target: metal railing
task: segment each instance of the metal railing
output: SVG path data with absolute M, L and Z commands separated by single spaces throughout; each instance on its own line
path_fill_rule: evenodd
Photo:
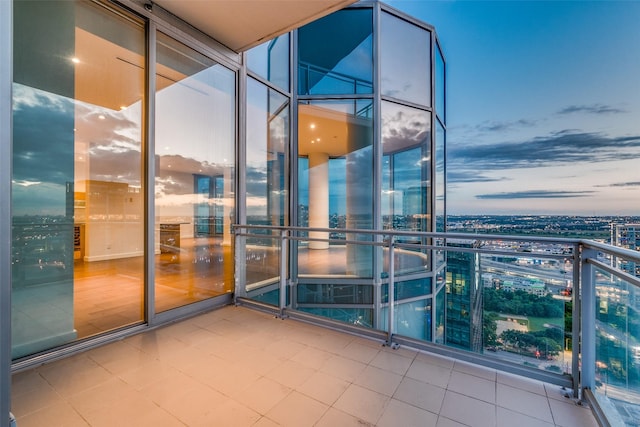
M 631 425 L 640 408 L 640 280 L 623 270 L 624 262 L 640 262 L 640 253 L 588 240 L 544 237 L 434 233 L 388 230 L 384 231 L 250 225 L 233 225 L 236 243 L 236 303 L 257 305 L 276 312 L 281 318 L 292 317 L 377 338 L 390 347 L 407 345 L 565 386 L 573 392 L 566 394 L 581 402 L 588 401 L 604 425 L 610 422 Z M 374 267 L 350 270 L 349 263 L 362 254 Z M 305 296 L 298 295 L 298 285 L 322 294 L 316 305 Z M 311 241 L 328 242 L 325 250 L 308 249 Z M 354 295 L 371 286 L 373 298 Z M 265 274 L 248 277 L 254 269 Z M 312 271 L 305 263 L 315 264 Z

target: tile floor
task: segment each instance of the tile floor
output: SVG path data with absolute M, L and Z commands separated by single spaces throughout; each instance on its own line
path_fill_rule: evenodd
M 329 426 L 422 426 L 570 426 L 589 427 L 598 425 L 589 410 L 564 397 L 559 387 L 402 347 L 397 350 L 381 347 L 381 343 L 291 320 L 283 320 L 246 308 L 229 306 L 191 319 L 103 346 L 66 359 L 14 375 L 12 389 L 12 409 L 20 427 L 91 426 L 224 426 Z

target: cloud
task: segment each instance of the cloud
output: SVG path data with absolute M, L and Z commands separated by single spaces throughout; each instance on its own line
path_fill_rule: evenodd
M 571 114 L 576 113 L 599 114 L 616 114 L 625 113 L 628 111 L 603 104 L 593 104 L 591 105 L 574 105 L 568 106 L 557 112 L 557 114 Z
M 506 181 L 510 178 L 502 177 L 496 178 L 487 176 L 482 174 L 476 171 L 455 170 L 457 171 L 447 171 L 447 184 L 462 183 L 490 182 L 495 182 Z
M 636 182 L 631 182 L 615 183 L 603 185 L 596 185 L 596 187 L 640 187 L 640 181 L 634 181 Z
M 612 137 L 596 132 L 581 132 L 573 130 L 564 130 L 542 137 L 538 137 L 523 141 L 513 141 L 482 144 L 471 144 L 453 143 L 448 145 L 448 169 L 459 169 L 478 172 L 489 170 L 497 170 L 565 165 L 579 162 L 588 163 L 596 163 L 640 158 L 640 135 Z
M 515 121 L 486 121 L 480 124 L 475 129 L 482 132 L 503 132 L 516 129 L 534 127 L 537 123 L 537 121 L 524 119 L 520 119 Z
M 519 199 L 541 199 L 564 198 L 586 197 L 596 192 L 593 191 L 561 191 L 539 190 L 529 190 L 531 191 L 511 192 L 505 192 L 489 194 L 483 194 L 474 196 L 478 199 L 494 199 L 492 200 L 500 199 L 504 200 Z

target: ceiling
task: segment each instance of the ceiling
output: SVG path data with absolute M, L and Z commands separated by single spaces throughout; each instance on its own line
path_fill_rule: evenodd
M 357 0 L 155 0 L 154 3 L 165 9 L 236 52 L 241 52 L 349 5 Z

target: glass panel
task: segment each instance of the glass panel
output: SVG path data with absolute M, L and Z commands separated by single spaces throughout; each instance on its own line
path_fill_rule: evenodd
M 297 299 L 299 304 L 373 304 L 373 287 L 369 285 L 331 284 L 298 284 L 297 289 Z
M 407 303 L 396 303 L 394 307 L 394 333 L 400 335 L 427 341 L 431 340 L 431 322 L 432 299 L 428 298 L 422 300 L 414 301 Z M 389 315 L 388 306 L 381 307 L 381 322 L 383 330 L 388 331 L 388 327 L 389 323 L 388 319 Z
M 431 166 L 430 145 L 430 116 L 428 112 L 388 102 L 382 102 L 382 120 L 383 174 L 381 199 L 383 228 L 407 231 L 430 231 L 430 209 L 429 196 L 431 192 L 430 170 Z M 431 269 L 426 249 L 412 249 L 410 244 L 425 243 L 422 239 L 402 236 L 395 240 L 402 244 L 397 248 L 395 261 L 396 274 Z
M 319 316 L 325 317 L 334 320 L 354 325 L 372 328 L 373 320 L 373 310 L 366 308 L 344 308 L 322 307 L 299 307 L 298 310 Z
M 298 30 L 298 63 L 299 79 L 298 90 L 300 94 L 340 94 L 373 93 L 372 13 L 371 9 L 353 9 L 339 11 L 306 25 Z
M 430 32 L 392 15 L 387 13 L 382 13 L 381 32 L 381 94 L 427 106 L 431 106 L 431 67 Z
M 448 273 L 447 284 L 454 300 L 449 300 L 447 310 L 451 302 L 455 308 L 456 301 L 466 301 L 470 310 L 468 322 L 472 332 L 470 349 L 478 352 L 480 333 L 474 325 L 482 318 L 482 347 L 485 352 L 495 357 L 556 373 L 571 373 L 571 316 L 572 310 L 571 291 L 572 287 L 571 278 L 572 267 L 570 247 L 544 243 L 532 244 L 504 241 L 487 242 L 471 241 L 460 241 L 455 244 L 462 248 L 482 247 L 487 250 L 501 250 L 517 248 L 511 256 L 482 254 L 479 261 L 472 255 L 458 255 L 456 260 L 452 260 L 452 253 L 448 252 Z M 567 254 L 567 258 L 550 259 L 536 256 L 537 252 L 543 255 L 554 254 Z M 480 275 L 475 273 L 472 269 L 479 269 Z M 478 295 L 477 289 L 482 290 L 482 296 Z M 482 316 L 478 311 L 482 305 Z
M 371 114 L 372 102 L 367 100 L 308 102 L 300 104 L 298 117 L 299 187 L 298 199 L 301 225 L 318 228 L 328 228 L 345 227 L 351 229 L 371 229 L 373 225 L 373 134 Z M 346 275 L 362 277 L 372 277 L 372 246 L 349 243 L 345 244 L 311 240 L 300 245 L 298 261 L 300 274 L 326 275 Z M 371 240 L 369 235 L 339 232 L 334 233 L 310 232 L 310 239 Z
M 609 420 L 618 420 L 620 425 L 633 426 L 637 425 L 638 419 L 637 415 L 640 411 L 640 315 L 637 302 L 640 289 L 632 284 L 617 278 L 603 271 L 596 269 L 596 305 L 595 309 L 596 335 L 596 395 L 606 413 Z M 631 261 L 618 259 L 618 267 L 624 271 L 637 264 Z
M 28 2 L 16 1 L 14 5 L 14 60 L 13 165 L 13 273 L 12 313 L 13 357 L 19 357 L 139 321 L 143 319 L 143 281 L 144 227 L 141 132 L 145 58 L 144 30 L 140 24 L 92 4 L 66 1 Z
M 439 45 L 436 44 L 435 67 L 435 88 L 436 108 L 436 112 L 438 116 L 443 123 L 446 123 L 446 111 L 445 106 L 446 96 L 445 63 Z
M 289 52 L 290 38 L 289 33 L 269 41 L 247 51 L 247 65 L 250 71 L 254 72 L 260 76 L 278 86 L 286 91 L 289 91 L 289 73 L 290 57 Z
M 288 204 L 288 187 L 287 170 L 289 138 L 289 99 L 281 95 L 253 79 L 249 78 L 247 88 L 247 156 L 245 176 L 246 188 L 247 224 L 254 225 L 281 226 L 288 224 L 287 208 Z M 253 284 L 252 290 L 259 286 L 268 284 L 278 279 L 280 242 L 278 232 L 253 231 L 255 233 L 264 234 L 264 238 L 246 238 L 246 283 Z
M 235 115 L 235 76 L 233 72 L 163 34 L 157 35 L 156 149 L 155 208 L 156 298 L 156 311 L 163 311 L 231 291 L 233 282 L 233 252 L 230 228 L 234 213 Z
M 418 279 L 394 282 L 394 300 L 399 301 L 404 299 L 408 299 L 431 294 L 432 290 L 432 278 L 424 278 L 422 279 Z M 383 303 L 388 303 L 388 284 L 382 284 L 381 290 L 382 294 L 381 298 Z
M 444 128 L 438 120 L 436 124 L 435 159 L 435 178 L 436 180 L 435 185 L 436 195 L 435 205 L 436 213 L 436 232 L 446 232 L 446 154 L 445 150 L 446 142 L 446 136 Z

